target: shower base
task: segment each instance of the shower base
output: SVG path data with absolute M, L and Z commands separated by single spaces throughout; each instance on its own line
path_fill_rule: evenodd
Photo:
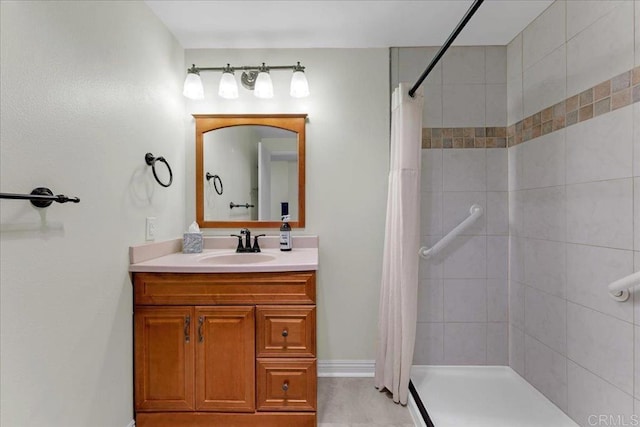
M 411 394 L 409 398 L 409 407 L 417 426 L 433 427 L 579 427 L 576 423 L 531 385 L 509 367 L 503 366 L 418 366 L 412 368 L 411 379 L 432 424 L 422 418 L 419 408 L 419 404 Z

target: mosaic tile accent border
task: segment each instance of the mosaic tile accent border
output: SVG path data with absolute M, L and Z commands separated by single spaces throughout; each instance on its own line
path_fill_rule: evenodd
M 568 127 L 640 101 L 640 66 L 614 77 L 552 106 L 544 109 L 512 125 L 507 127 L 507 136 L 508 146 L 511 147 L 527 141 L 563 128 Z
M 511 147 L 552 132 L 593 118 L 640 101 L 640 66 L 612 78 L 523 119 L 518 122 L 507 127 L 449 128 L 422 128 L 422 148 L 494 148 Z
M 422 128 L 422 149 L 435 148 L 505 148 L 507 143 L 506 132 L 507 127 L 480 127 L 476 128 Z

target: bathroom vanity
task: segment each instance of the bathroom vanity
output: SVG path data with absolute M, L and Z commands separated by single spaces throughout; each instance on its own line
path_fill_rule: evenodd
M 213 426 L 310 427 L 316 425 L 316 299 L 317 237 L 298 238 L 291 253 L 279 252 L 276 237 L 261 239 L 264 250 L 259 254 L 234 254 L 234 238 L 205 238 L 205 251 L 201 254 L 172 253 L 148 259 L 153 251 L 148 244 L 131 250 L 131 270 L 134 292 L 134 397 L 137 427 L 196 427 Z

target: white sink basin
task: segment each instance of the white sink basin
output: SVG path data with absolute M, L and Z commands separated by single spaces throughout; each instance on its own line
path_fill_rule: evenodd
M 201 258 L 199 261 L 201 263 L 217 265 L 241 265 L 262 263 L 274 260 L 275 256 L 262 253 L 232 253 L 234 254 L 213 255 Z

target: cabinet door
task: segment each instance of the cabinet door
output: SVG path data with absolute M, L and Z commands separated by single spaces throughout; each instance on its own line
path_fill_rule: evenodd
M 194 411 L 194 342 L 193 307 L 136 307 L 134 317 L 135 331 L 134 350 L 135 390 L 135 407 L 137 411 Z
M 205 411 L 255 412 L 255 322 L 254 307 L 242 306 L 221 306 L 219 307 L 197 307 L 195 312 L 197 321 L 196 366 L 196 410 Z

